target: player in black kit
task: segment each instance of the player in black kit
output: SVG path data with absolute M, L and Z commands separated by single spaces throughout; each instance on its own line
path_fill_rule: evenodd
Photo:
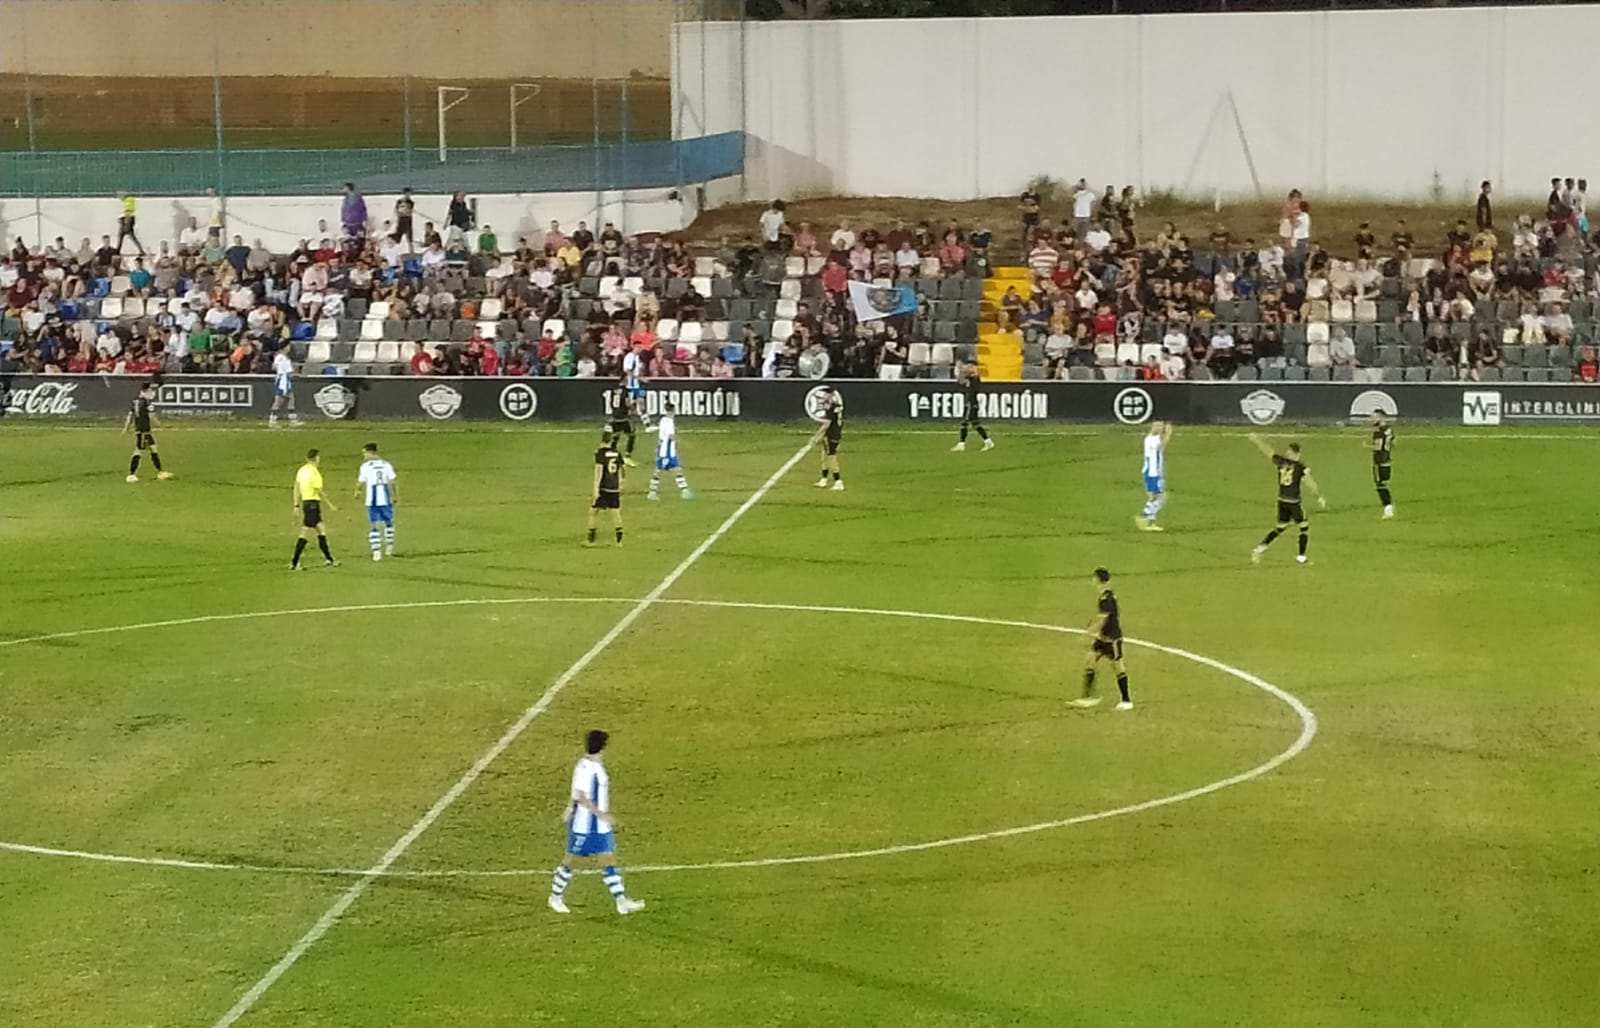
M 1082 697 L 1071 702 L 1077 707 L 1093 707 L 1101 701 L 1095 694 L 1096 667 L 1101 658 L 1109 660 L 1115 673 L 1120 696 L 1116 709 L 1124 711 L 1132 709 L 1127 672 L 1123 657 L 1123 639 L 1118 602 L 1109 585 L 1110 572 L 1102 567 L 1094 571 L 1092 581 L 1098 594 L 1096 614 L 1088 627 L 1091 643 L 1086 653 Z
M 137 470 L 143 453 L 147 451 L 160 481 L 170 479 L 173 475 L 163 468 L 153 432 L 155 418 L 153 407 L 157 392 L 157 385 L 153 380 L 143 384 L 132 404 L 123 428 L 122 435 L 132 428 L 135 433 L 134 449 L 131 457 L 126 482 L 138 482 Z
M 1382 517 L 1387 520 L 1395 515 L 1390 488 L 1391 464 L 1394 441 L 1394 431 L 1381 411 L 1373 412 L 1373 432 L 1370 445 L 1373 455 L 1373 471 L 1374 483 L 1383 508 Z
M 626 375 L 607 393 L 607 416 L 608 422 L 606 433 L 613 437 L 626 436 L 626 445 L 621 458 L 624 464 L 629 467 L 637 466 L 631 455 L 635 447 L 636 435 L 632 419 L 634 404 L 631 398 Z
M 1302 483 L 1311 489 L 1316 498 L 1320 508 L 1326 508 L 1327 504 L 1308 468 L 1301 460 L 1301 452 L 1298 444 L 1290 443 L 1285 455 L 1278 455 L 1268 443 L 1253 434 L 1248 437 L 1262 452 L 1272 460 L 1276 470 L 1278 483 L 1277 518 L 1276 525 L 1251 552 L 1252 563 L 1259 563 L 1268 546 L 1291 524 L 1297 525 L 1299 534 L 1297 561 L 1302 564 L 1307 563 L 1307 554 L 1309 523 L 1304 514 L 1301 493 Z
M 616 543 L 621 546 L 623 539 L 623 530 L 620 506 L 623 470 L 623 457 L 616 448 L 612 431 L 608 429 L 603 433 L 601 446 L 595 451 L 591 506 L 588 515 L 586 544 L 594 545 L 599 511 L 604 510 L 611 511 Z
M 957 374 L 963 390 L 964 400 L 963 415 L 958 442 L 952 447 L 952 452 L 964 452 L 969 431 L 974 429 L 982 440 L 982 450 L 993 449 L 994 443 L 980 419 L 979 410 L 979 396 L 982 382 L 975 363 L 963 363 L 958 365 Z
M 821 476 L 815 484 L 817 488 L 828 488 L 830 484 L 833 491 L 844 491 L 838 457 L 842 434 L 843 401 L 837 390 L 829 386 L 824 386 L 825 393 L 823 412 L 824 421 L 813 441 L 822 444 Z

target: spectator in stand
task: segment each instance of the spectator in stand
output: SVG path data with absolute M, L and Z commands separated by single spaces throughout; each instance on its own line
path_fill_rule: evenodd
M 368 214 L 365 201 L 353 182 L 345 182 L 344 187 L 344 198 L 342 202 L 340 216 L 342 233 L 345 239 L 359 241 L 365 239 Z
M 793 238 L 792 252 L 795 255 L 805 257 L 821 256 L 821 253 L 816 235 L 809 222 L 801 221 Z
M 575 248 L 580 257 L 580 261 L 569 261 L 576 267 L 581 266 L 582 259 L 586 259 L 593 248 L 595 243 L 595 238 L 593 234 L 588 228 L 585 221 L 580 220 L 572 234 L 569 240 L 571 247 Z
M 1072 208 L 1071 228 L 1074 237 L 1079 240 L 1083 240 L 1088 230 L 1092 218 L 1096 195 L 1095 191 L 1089 187 L 1085 178 L 1080 178 L 1076 184 L 1071 198 Z
M 780 199 L 774 199 L 760 217 L 759 222 L 763 243 L 767 250 L 776 250 L 780 248 L 785 225 L 785 202 Z
M 1083 238 L 1083 242 L 1091 253 L 1102 253 L 1108 249 L 1112 240 L 1111 234 L 1101 222 L 1096 221 L 1091 223 Z
M 948 277 L 962 273 L 966 259 L 965 249 L 961 243 L 959 232 L 952 231 L 945 234 L 943 243 L 939 249 L 938 256 L 943 274 Z
M 1597 360 L 1597 355 L 1595 347 L 1590 346 L 1584 348 L 1581 353 L 1577 365 L 1577 379 L 1586 384 L 1600 384 L 1600 360 Z
M 1204 361 L 1216 377 L 1225 379 L 1232 377 L 1238 366 L 1234 337 L 1226 326 L 1219 326 L 1209 339 L 1206 349 Z
M 1480 186 L 1480 190 L 1476 202 L 1475 216 L 1477 229 L 1482 231 L 1494 232 L 1492 203 L 1491 199 L 1492 185 L 1490 180 L 1483 180 Z
M 1041 200 L 1040 195 L 1030 183 L 1019 196 L 1018 207 L 1020 218 L 1022 247 L 1024 251 L 1028 249 L 1036 228 L 1039 224 Z
M 1335 368 L 1345 367 L 1353 369 L 1359 367 L 1356 355 L 1356 345 L 1346 330 L 1342 325 L 1335 329 L 1329 341 L 1329 354 L 1331 365 Z
M 1060 262 L 1060 254 L 1050 242 L 1040 239 L 1027 254 L 1027 264 L 1036 279 L 1047 279 L 1053 277 Z

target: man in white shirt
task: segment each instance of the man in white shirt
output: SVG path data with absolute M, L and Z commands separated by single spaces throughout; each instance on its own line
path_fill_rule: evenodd
M 831 249 L 835 251 L 848 251 L 855 246 L 857 235 L 849 228 L 847 220 L 841 220 L 839 226 L 832 234 L 830 238 Z
M 763 240 L 768 249 L 774 249 L 778 247 L 785 220 L 783 200 L 774 200 L 760 216 L 759 223 Z M 556 230 L 553 223 L 552 231 Z
M 1184 357 L 1179 354 L 1168 352 L 1164 349 L 1159 362 L 1162 378 L 1171 381 L 1181 380 L 1185 377 L 1186 369 L 1186 363 Z
M 909 241 L 905 241 L 895 253 L 894 258 L 896 269 L 903 272 L 907 270 L 913 273 L 920 267 L 921 257 L 917 250 L 912 247 Z
M 1188 335 L 1178 322 L 1171 322 L 1168 327 L 1162 341 L 1163 352 L 1182 358 L 1188 352 Z
M 555 871 L 548 903 L 552 910 L 561 914 L 570 913 L 563 896 L 574 875 L 573 864 L 594 866 L 603 863 L 602 879 L 615 901 L 617 913 L 626 915 L 642 910 L 646 904 L 626 897 L 621 877 L 615 866 L 615 849 L 613 831 L 616 821 L 609 804 L 609 776 L 599 756 L 610 738 L 605 731 L 591 730 L 585 736 L 585 756 L 576 763 L 572 777 L 570 796 L 564 819 L 568 827 L 565 859 Z
M 1342 326 L 1336 329 L 1329 343 L 1329 351 L 1332 367 L 1345 367 L 1354 368 L 1358 366 L 1356 358 L 1356 348 L 1354 342 Z
M 178 242 L 178 253 L 185 255 L 192 255 L 198 253 L 205 240 L 206 236 L 200 229 L 196 218 L 191 217 L 187 219 L 187 224 L 180 232 Z
M 1270 241 L 1258 250 L 1258 264 L 1264 276 L 1274 279 L 1283 279 L 1285 257 L 1284 250 L 1281 245 Z
M 1076 184 L 1072 196 L 1072 230 L 1077 238 L 1084 239 L 1089 228 L 1097 193 L 1088 186 L 1085 178 L 1080 178 Z
M 1088 230 L 1083 237 L 1085 243 L 1091 252 L 1098 253 L 1103 252 L 1110 245 L 1112 238 L 1110 233 L 1098 222 L 1092 222 Z

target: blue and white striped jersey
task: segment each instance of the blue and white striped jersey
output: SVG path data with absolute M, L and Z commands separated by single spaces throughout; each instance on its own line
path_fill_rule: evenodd
M 1154 480 L 1164 477 L 1164 441 L 1161 435 L 1152 433 L 1145 436 L 1144 441 L 1143 476 Z
M 364 461 L 359 469 L 358 480 L 365 489 L 366 503 L 367 507 L 387 507 L 393 505 L 393 492 L 390 485 L 396 481 L 397 476 L 394 468 L 388 461 L 381 458 L 373 458 Z
M 601 761 L 586 755 L 575 764 L 572 781 L 572 800 L 585 799 L 603 814 L 609 812 L 609 777 Z M 610 820 L 605 817 L 597 817 L 581 807 L 575 807 L 570 827 L 574 834 L 610 833 L 612 829 Z

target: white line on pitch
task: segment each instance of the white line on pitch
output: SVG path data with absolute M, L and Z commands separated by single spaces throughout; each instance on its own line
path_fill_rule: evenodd
M 350 907 L 411 848 L 501 754 L 505 752 L 566 687 L 623 634 L 719 540 L 812 450 L 809 439 L 686 557 L 612 626 L 598 641 L 554 681 L 548 688 L 368 870 L 351 885 L 284 954 L 284 955 L 213 1024 L 213 1028 L 227 1028 L 252 1009 L 261 998 L 300 958 L 335 926 Z
M 1192 789 L 1116 808 L 1020 826 L 870 849 L 699 863 L 626 866 L 630 872 L 664 872 L 743 869 L 832 862 L 919 852 L 1034 833 L 1138 813 L 1197 798 L 1264 776 L 1300 754 L 1312 741 L 1319 726 L 1314 712 L 1290 692 L 1244 670 L 1191 651 L 1131 637 L 1125 642 L 1209 666 L 1262 690 L 1288 705 L 1301 721 L 1301 732 L 1288 748 L 1249 770 Z M 499 878 L 549 874 L 548 868 L 387 870 L 376 876 L 369 870 L 329 867 L 267 865 L 111 854 L 0 841 L 0 850 L 109 863 L 194 870 L 289 874 L 331 877 L 456 878 Z M 1084 629 L 1012 619 L 998 619 L 967 615 L 844 606 L 719 600 L 659 598 L 660 605 L 866 615 L 1019 628 L 1077 635 L 1087 634 Z M 456 606 L 527 603 L 638 603 L 630 599 L 529 597 L 439 601 L 431 604 Z M 430 604 L 426 602 L 352 605 L 328 610 L 358 611 L 396 609 Z M 320 610 L 249 612 L 208 617 L 221 620 L 274 616 L 286 613 L 312 613 Z M 125 625 L 81 632 L 137 631 L 149 625 Z M 156 624 L 186 624 L 183 620 Z

